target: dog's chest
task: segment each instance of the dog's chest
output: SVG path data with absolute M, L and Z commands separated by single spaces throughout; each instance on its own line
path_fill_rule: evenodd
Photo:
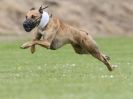
M 39 29 L 39 32 L 44 38 L 46 34 L 46 32 L 41 29 Z
M 50 46 L 51 51 L 52 50 L 55 50 L 61 47 L 62 45 L 63 44 L 59 41 L 60 40 L 56 38 L 54 39 L 53 40 Z

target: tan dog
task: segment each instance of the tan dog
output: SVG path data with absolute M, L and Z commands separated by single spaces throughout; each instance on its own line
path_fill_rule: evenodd
M 71 44 L 74 49 L 76 53 L 81 54 L 91 54 L 91 55 L 99 60 L 104 63 L 107 67 L 109 71 L 112 71 L 113 69 L 112 65 L 110 65 L 109 61 L 109 57 L 101 53 L 98 48 L 95 42 L 91 36 L 90 35 L 90 34 L 84 31 L 79 30 L 71 26 L 64 23 L 59 19 L 55 17 L 50 17 L 47 12 L 43 11 L 45 8 L 40 7 L 39 11 L 33 8 L 28 12 L 26 16 L 26 20 L 24 23 L 24 27 L 27 32 L 29 32 L 34 28 L 36 27 L 37 28 L 36 32 L 36 36 L 33 40 L 33 41 L 28 42 L 22 45 L 21 48 L 25 49 L 30 47 L 31 48 L 31 52 L 34 53 L 35 51 L 35 45 L 39 45 L 48 49 L 55 50 L 61 47 L 66 44 Z M 42 38 L 44 39 L 40 40 L 42 36 L 44 37 Z

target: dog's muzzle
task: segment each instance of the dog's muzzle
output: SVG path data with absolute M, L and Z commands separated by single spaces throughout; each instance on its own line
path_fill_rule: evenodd
M 37 23 L 38 22 L 32 19 L 26 19 L 23 24 L 23 26 L 26 32 L 30 32 L 32 29 L 36 27 Z

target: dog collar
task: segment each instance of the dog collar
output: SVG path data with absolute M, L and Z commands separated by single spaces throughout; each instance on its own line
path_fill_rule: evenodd
M 48 23 L 50 18 L 48 13 L 44 11 L 43 12 L 43 13 L 41 17 L 40 22 L 38 26 L 41 30 L 42 29 L 47 26 Z

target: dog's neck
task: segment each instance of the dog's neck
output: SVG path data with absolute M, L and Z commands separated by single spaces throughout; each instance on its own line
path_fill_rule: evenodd
M 50 18 L 48 13 L 44 11 L 43 12 L 40 22 L 38 26 L 40 29 L 44 29 L 48 23 Z

